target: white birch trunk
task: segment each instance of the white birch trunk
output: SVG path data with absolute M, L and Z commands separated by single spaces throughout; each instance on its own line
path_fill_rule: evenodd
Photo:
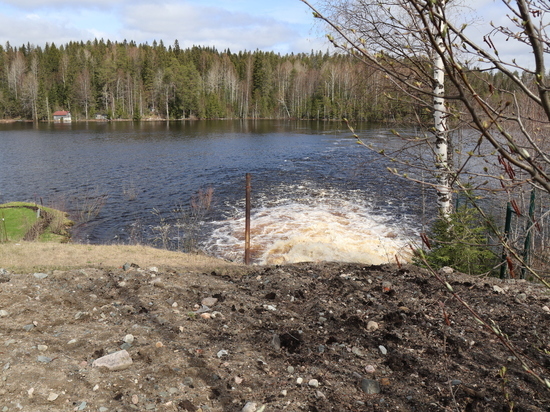
M 437 186 L 436 184 L 438 211 L 441 218 L 448 219 L 452 209 L 448 157 L 448 131 L 446 119 L 447 115 L 445 107 L 445 101 L 444 97 L 445 89 L 444 83 L 445 79 L 444 64 L 442 54 L 445 50 L 442 35 L 445 25 L 444 21 L 439 20 L 438 25 L 440 26 L 435 29 L 437 48 L 434 53 L 434 109 L 435 151 L 435 164 L 437 171 Z M 442 15 L 441 8 L 437 14 Z M 440 7 L 444 7 L 443 1 Z

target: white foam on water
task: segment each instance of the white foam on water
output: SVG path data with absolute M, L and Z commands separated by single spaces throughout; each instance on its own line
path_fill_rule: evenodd
M 372 215 L 365 205 L 360 205 L 352 201 L 329 198 L 306 203 L 294 202 L 283 204 L 277 204 L 254 211 L 251 217 L 251 250 L 253 263 L 262 264 L 279 264 L 309 261 L 332 261 L 374 264 L 395 263 L 397 255 L 400 262 L 410 261 L 410 242 L 411 228 L 390 224 L 388 217 Z M 244 216 L 214 223 L 216 227 L 206 248 L 211 254 L 234 261 L 242 261 L 244 253 Z

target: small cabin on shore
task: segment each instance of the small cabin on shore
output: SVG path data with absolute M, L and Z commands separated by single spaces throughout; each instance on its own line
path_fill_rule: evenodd
M 57 111 L 53 113 L 53 119 L 54 123 L 71 123 L 71 113 L 67 111 Z

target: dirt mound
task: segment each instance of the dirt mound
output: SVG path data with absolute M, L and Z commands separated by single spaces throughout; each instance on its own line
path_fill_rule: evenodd
M 517 360 L 424 270 L 414 267 L 399 268 L 326 263 L 250 268 L 243 274 L 190 272 L 176 269 L 161 272 L 132 266 L 116 270 L 84 269 L 25 274 L 4 271 L 0 275 L 0 411 L 13 411 L 325 411 L 511 411 L 534 411 L 550 411 L 550 391 L 523 369 Z M 547 374 L 550 366 L 549 292 L 528 282 L 473 278 L 451 273 L 447 281 L 480 314 L 495 321 L 520 353 L 539 365 L 537 372 Z M 125 350 L 131 359 L 112 371 L 92 365 L 97 359 Z M 504 379 L 501 375 L 501 367 L 508 368 Z

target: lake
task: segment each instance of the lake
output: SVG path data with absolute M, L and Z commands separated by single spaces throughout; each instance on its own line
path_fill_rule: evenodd
M 392 176 L 387 171 L 388 161 L 358 145 L 344 125 L 334 122 L 267 120 L 221 120 L 216 121 L 156 122 L 98 122 L 63 124 L 0 123 L 0 171 L 1 175 L 0 202 L 31 201 L 67 210 L 74 216 L 91 209 L 89 215 L 73 230 L 73 241 L 92 243 L 145 243 L 177 249 L 188 248 L 190 244 L 216 256 L 242 262 L 244 235 L 245 173 L 252 175 L 252 232 L 253 262 L 258 263 L 280 263 L 302 261 L 330 260 L 378 263 L 389 261 L 414 238 L 424 223 L 424 200 L 426 195 L 418 185 Z M 381 147 L 399 145 L 399 140 L 389 130 L 364 125 L 357 130 L 363 139 Z M 208 201 L 208 193 L 212 194 L 211 208 L 202 207 L 200 201 Z

